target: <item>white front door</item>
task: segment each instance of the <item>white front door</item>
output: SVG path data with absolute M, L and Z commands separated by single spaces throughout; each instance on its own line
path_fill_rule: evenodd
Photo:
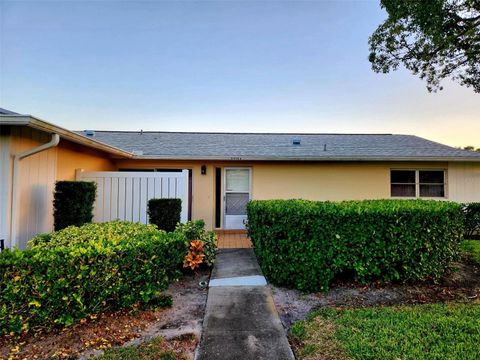
M 247 217 L 246 206 L 250 198 L 250 189 L 251 191 L 250 181 L 251 177 L 250 168 L 225 168 L 224 207 L 224 229 L 245 229 L 245 221 Z

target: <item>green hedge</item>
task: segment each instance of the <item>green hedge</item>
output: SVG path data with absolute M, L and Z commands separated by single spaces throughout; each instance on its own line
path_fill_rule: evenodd
M 465 214 L 465 230 L 464 237 L 468 239 L 480 238 L 480 203 L 469 203 L 465 204 L 463 209 Z
M 176 225 L 180 222 L 181 210 L 181 199 L 167 198 L 165 199 L 150 199 L 148 202 L 148 209 L 149 223 L 156 225 L 160 229 L 170 232 L 175 230 Z
M 462 238 L 464 220 L 460 205 L 454 203 L 416 200 L 385 200 L 334 202 L 316 202 L 301 200 L 273 200 L 271 201 L 252 201 L 247 205 L 248 219 L 248 230 L 263 272 L 273 283 L 296 288 L 305 291 L 326 290 L 334 278 L 340 275 L 349 276 L 361 283 L 367 283 L 373 280 L 385 282 L 404 280 L 408 281 L 440 276 L 457 255 L 459 243 Z
M 54 228 L 57 231 L 72 225 L 79 226 L 92 221 L 93 215 L 93 207 L 96 195 L 96 183 L 92 182 L 76 181 L 59 181 L 55 183 L 54 203 L 53 201 L 54 211 Z
M 181 233 L 167 233 L 157 230 L 155 226 L 115 221 L 106 223 L 88 224 L 81 227 L 69 227 L 53 234 L 39 236 L 31 241 L 27 250 L 7 250 L 0 253 L 0 334 L 11 332 L 19 333 L 38 326 L 47 327 L 56 324 L 67 326 L 93 313 L 128 307 L 136 303 L 146 303 L 152 300 L 173 281 L 181 275 L 179 269 L 186 253 L 185 238 Z

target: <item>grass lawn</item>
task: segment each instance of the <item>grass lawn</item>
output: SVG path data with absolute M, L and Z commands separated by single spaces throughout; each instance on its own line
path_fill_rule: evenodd
M 136 346 L 132 346 L 108 349 L 97 359 L 106 360 L 122 360 L 126 359 L 131 360 L 172 360 L 189 359 L 189 355 L 177 348 L 179 344 L 175 344 L 175 339 L 173 346 L 160 337 L 156 337 L 149 341 Z M 178 339 L 178 343 L 191 341 L 196 342 L 196 340 L 193 336 L 191 339 L 184 338 Z
M 298 359 L 379 359 L 406 360 L 441 359 L 476 360 L 480 358 L 480 302 L 472 304 L 441 304 L 389 307 L 377 307 L 350 309 L 340 309 L 326 308 L 310 314 L 307 320 L 298 322 L 293 325 L 290 336 L 294 345 L 294 350 Z
M 462 252 L 468 256 L 472 261 L 479 265 L 480 265 L 480 240 L 466 240 L 461 243 L 461 248 Z

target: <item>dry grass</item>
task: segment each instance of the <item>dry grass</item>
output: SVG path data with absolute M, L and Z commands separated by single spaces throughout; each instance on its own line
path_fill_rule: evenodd
M 335 336 L 336 330 L 336 326 L 332 320 L 319 317 L 314 317 L 308 320 L 295 323 L 291 330 L 291 339 L 296 358 L 308 360 L 341 360 L 348 359 L 342 346 Z
M 189 360 L 190 358 L 189 354 L 196 347 L 198 340 L 193 334 L 189 334 L 167 341 L 160 337 L 156 337 L 149 341 L 136 346 L 131 346 L 112 349 L 107 350 L 99 359 L 104 360 L 122 360 L 126 359 L 131 360 Z

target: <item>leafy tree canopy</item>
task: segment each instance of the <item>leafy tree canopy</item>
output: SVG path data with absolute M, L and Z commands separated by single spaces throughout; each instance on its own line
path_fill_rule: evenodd
M 475 92 L 480 93 L 480 0 L 381 0 L 381 6 L 388 12 L 388 18 L 376 30 L 369 39 L 370 52 L 369 59 L 375 72 L 380 73 L 387 73 L 398 68 L 401 63 L 414 74 L 425 80 L 429 91 L 442 90 L 441 81 L 446 78 L 450 78 L 467 87 L 472 87 Z
M 480 148 L 475 149 L 475 147 L 473 146 L 466 146 L 462 148 L 464 149 L 463 150 L 473 151 L 480 152 Z

